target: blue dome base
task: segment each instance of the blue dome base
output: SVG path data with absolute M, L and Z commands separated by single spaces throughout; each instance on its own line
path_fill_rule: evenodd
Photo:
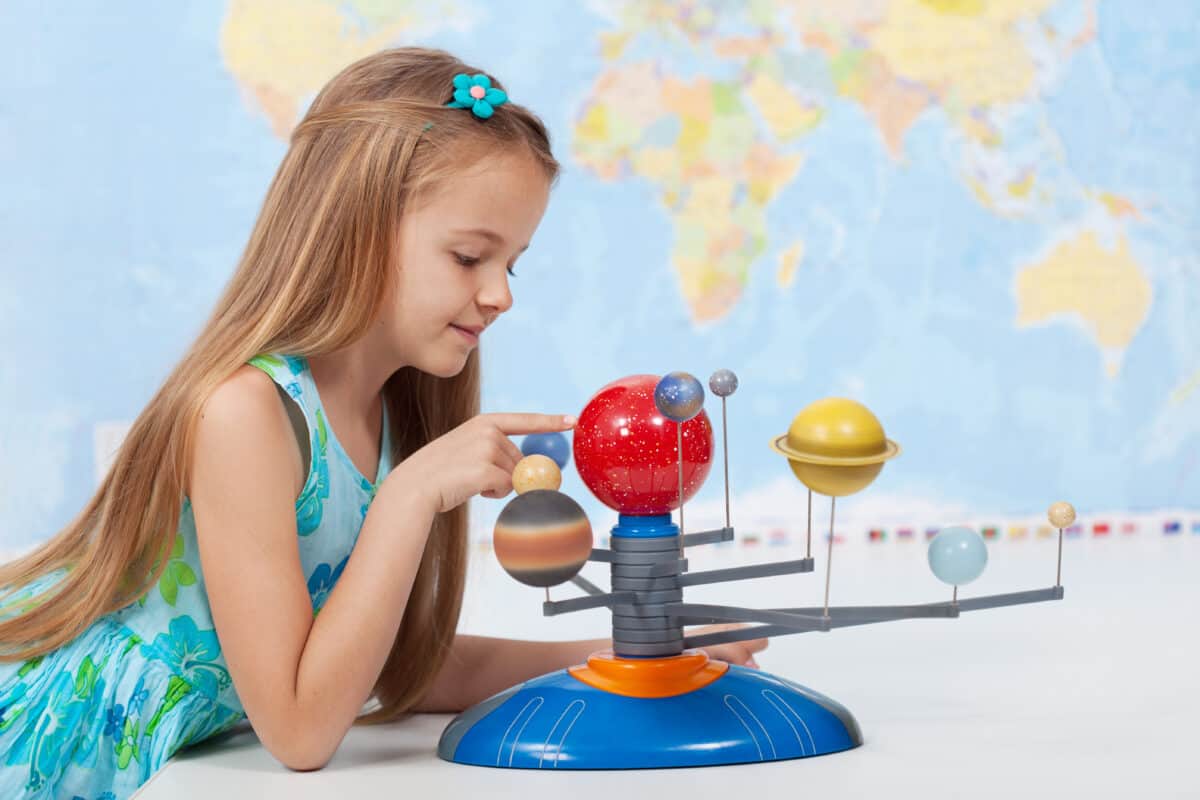
M 733 665 L 715 682 L 686 694 L 664 698 L 639 698 L 613 694 L 593 687 L 560 670 L 517 685 L 461 713 L 445 728 L 437 752 L 443 760 L 470 765 L 525 769 L 624 769 L 708 766 L 792 759 L 843 751 L 863 744 L 860 730 L 853 716 L 839 703 L 809 689 L 759 670 Z

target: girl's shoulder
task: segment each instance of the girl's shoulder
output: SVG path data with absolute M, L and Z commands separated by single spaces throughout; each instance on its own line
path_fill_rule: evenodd
M 217 426 L 227 431 L 235 427 L 249 426 L 259 430 L 277 430 L 279 421 L 289 422 L 283 428 L 290 429 L 302 420 L 291 420 L 293 407 L 301 417 L 306 416 L 311 396 L 309 370 L 304 357 L 268 353 L 255 356 L 220 383 L 206 401 L 202 424 L 208 418 L 210 427 Z M 294 403 L 285 402 L 290 398 Z
M 234 424 L 241 425 L 260 423 L 278 418 L 284 412 L 279 400 L 279 389 L 284 385 L 274 375 L 256 364 L 248 363 L 239 368 L 215 388 L 205 402 L 201 422 L 209 421 L 211 425 L 222 427 Z
M 242 476 L 251 484 L 264 465 L 284 469 L 297 491 L 303 483 L 305 453 L 301 452 L 288 410 L 280 401 L 280 389 L 286 389 L 285 383 L 258 364 L 245 364 L 218 385 L 207 399 L 197 425 L 193 461 L 193 474 L 222 474 L 234 478 L 233 473 L 246 473 Z M 188 493 L 191 497 L 196 486 L 188 486 Z

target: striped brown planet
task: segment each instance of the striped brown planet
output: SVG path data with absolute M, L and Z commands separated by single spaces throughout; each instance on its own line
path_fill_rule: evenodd
M 567 495 L 553 490 L 532 490 L 516 497 L 505 506 L 496 522 L 493 543 L 495 553 L 502 566 L 515 580 L 530 586 L 549 587 L 566 582 L 577 574 L 590 555 L 593 544 L 593 535 L 589 520 L 580 505 Z

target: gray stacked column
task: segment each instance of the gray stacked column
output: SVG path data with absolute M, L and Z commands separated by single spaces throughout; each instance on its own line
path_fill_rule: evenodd
M 672 656 L 684 652 L 683 627 L 666 615 L 665 605 L 682 601 L 680 546 L 679 535 L 644 538 L 614 536 L 610 537 L 612 592 L 635 592 L 635 605 L 613 605 L 613 652 L 619 656 L 641 657 Z M 647 575 L 651 572 L 657 573 L 653 578 Z

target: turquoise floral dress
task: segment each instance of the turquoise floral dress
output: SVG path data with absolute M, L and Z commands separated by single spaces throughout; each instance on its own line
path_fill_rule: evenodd
M 246 718 L 221 651 L 207 599 L 191 505 L 185 499 L 169 560 L 160 581 L 137 602 L 97 620 L 77 639 L 59 649 L 22 663 L 0 663 L 0 798 L 83 798 L 87 800 L 118 800 L 128 797 L 178 750 L 233 726 Z M 376 489 L 392 467 L 385 415 L 380 460 L 373 482 L 359 473 L 331 430 L 305 358 L 263 355 L 249 362 L 268 374 L 296 402 L 307 424 L 311 468 L 295 505 L 299 551 L 315 617 L 344 569 Z M 62 572 L 49 575 L 3 601 L 0 617 L 15 614 L 15 604 L 61 579 Z

